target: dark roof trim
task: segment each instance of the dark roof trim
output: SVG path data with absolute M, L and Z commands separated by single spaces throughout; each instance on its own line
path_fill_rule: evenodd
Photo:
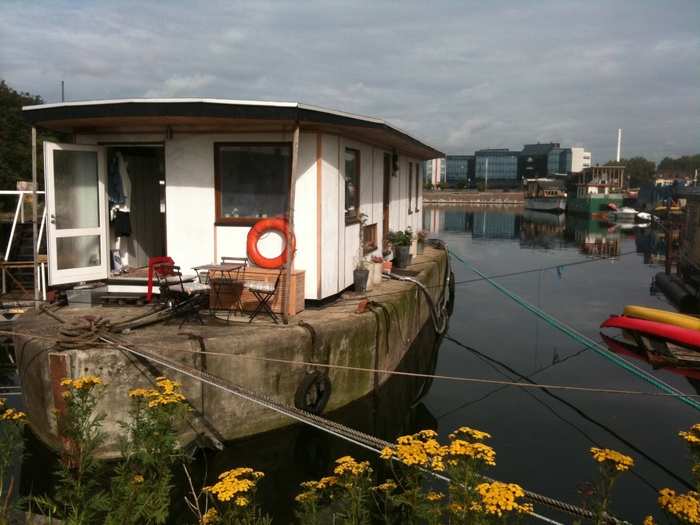
M 425 150 L 436 157 L 444 157 L 442 152 L 380 119 L 372 118 L 297 103 L 277 102 L 239 101 L 214 99 L 129 99 L 49 104 L 23 107 L 24 120 L 33 125 L 39 125 L 53 121 L 94 118 L 125 117 L 200 117 L 246 119 L 297 121 L 302 123 L 325 124 L 368 128 L 382 130 L 397 136 Z

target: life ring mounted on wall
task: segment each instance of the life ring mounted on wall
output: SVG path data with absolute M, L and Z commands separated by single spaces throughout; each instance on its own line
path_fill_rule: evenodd
M 291 253 L 295 252 L 295 239 L 294 234 L 289 231 L 289 224 L 287 220 L 283 218 L 266 218 L 258 221 L 249 231 L 247 237 L 247 253 L 249 258 L 256 266 L 268 269 L 276 269 L 281 267 L 287 262 L 288 242 Z M 258 249 L 258 242 L 265 233 L 275 231 L 279 233 L 284 240 L 282 251 L 277 257 L 269 258 L 262 255 Z

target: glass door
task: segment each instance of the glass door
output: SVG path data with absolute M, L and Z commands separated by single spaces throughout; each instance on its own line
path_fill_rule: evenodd
M 49 276 L 49 284 L 53 285 L 103 279 L 108 277 L 109 268 L 108 247 L 108 228 L 106 198 L 106 161 L 103 147 L 44 142 L 44 160 L 48 219 L 47 230 L 47 241 Z

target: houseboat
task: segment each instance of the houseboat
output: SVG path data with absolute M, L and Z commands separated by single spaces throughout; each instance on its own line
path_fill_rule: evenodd
M 585 169 L 580 173 L 574 175 L 574 182 L 567 193 L 567 209 L 570 213 L 590 216 L 601 219 L 607 219 L 608 213 L 614 205 L 619 208 L 623 206 L 623 199 L 627 185 L 623 166 L 594 166 Z
M 535 178 L 526 180 L 526 192 L 524 206 L 528 210 L 544 211 L 556 213 L 560 213 L 566 211 L 566 194 L 563 182 L 549 178 Z
M 119 454 L 119 422 L 127 418 L 129 388 L 150 386 L 159 374 L 179 380 L 193 408 L 192 419 L 182 431 L 183 443 L 204 435 L 215 442 L 246 437 L 292 424 L 290 418 L 219 389 L 165 362 L 216 375 L 220 380 L 286 405 L 317 412 L 339 409 L 374 392 L 390 375 L 348 369 L 398 369 L 408 349 L 423 330 L 443 331 L 450 272 L 446 249 L 437 243 L 414 255 L 410 267 L 386 274 L 369 294 L 351 294 L 354 270 L 383 255 L 389 231 L 419 230 L 422 225 L 422 161 L 445 156 L 435 148 L 382 120 L 298 103 L 205 99 L 130 99 L 44 104 L 22 108 L 31 126 L 65 137 L 65 142 L 44 142 L 44 163 L 48 288 L 66 294 L 71 304 L 24 315 L 15 345 L 31 428 L 42 441 L 55 448 L 62 446 L 54 413 L 63 409 L 61 378 L 92 374 L 101 376 L 107 385 L 99 403 L 110 435 L 101 453 L 105 458 Z M 171 300 L 118 307 L 110 299 L 144 295 L 159 275 L 152 262 L 166 259 L 171 266 L 160 289 L 170 293 L 169 277 L 176 273 L 183 291 L 210 295 L 200 310 L 173 322 L 157 322 L 179 312 Z M 66 336 L 92 326 L 79 343 Z M 249 304 L 264 314 L 247 323 Z M 228 281 L 240 284 L 239 293 L 234 286 L 221 290 Z

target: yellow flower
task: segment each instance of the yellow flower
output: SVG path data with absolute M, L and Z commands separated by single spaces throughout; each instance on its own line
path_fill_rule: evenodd
M 459 457 L 459 456 L 472 458 L 481 461 L 490 466 L 495 466 L 495 460 L 496 454 L 493 448 L 482 443 L 472 443 L 459 439 L 454 439 L 450 444 L 448 450 L 449 455 L 453 457 Z
M 524 490 L 518 485 L 513 483 L 494 482 L 490 483 L 482 483 L 477 485 L 476 489 L 481 498 L 481 505 L 484 513 L 499 516 L 503 516 L 503 514 L 509 512 L 526 513 L 532 511 L 532 505 L 518 502 L 518 499 L 524 497 Z
M 700 501 L 698 492 L 690 491 L 686 494 L 677 494 L 671 489 L 666 488 L 659 491 L 658 503 L 661 508 L 678 519 L 691 524 L 700 524 Z
M 491 435 L 485 432 L 468 427 L 462 426 L 447 436 L 451 439 L 455 439 L 459 436 L 467 437 L 475 440 L 480 441 L 491 438 Z
M 394 481 L 390 480 L 386 480 L 385 482 L 375 487 L 373 487 L 373 490 L 384 492 L 388 493 L 396 489 L 397 487 L 396 483 Z
M 682 438 L 692 447 L 696 447 L 700 446 L 700 424 L 695 424 L 687 431 L 681 431 L 678 435 Z
M 630 457 L 620 453 L 611 449 L 603 449 L 592 447 L 590 451 L 595 461 L 602 464 L 607 464 L 615 468 L 615 470 L 622 472 L 627 470 L 634 465 L 634 460 Z
M 87 376 L 82 376 L 75 379 L 65 378 L 60 382 L 61 386 L 67 387 L 74 390 L 81 391 L 89 391 L 94 387 L 98 385 L 102 385 L 103 383 L 102 379 L 96 376 L 92 375 L 85 375 Z
M 208 509 L 206 513 L 201 517 L 200 525 L 213 525 L 219 522 L 219 515 L 217 509 L 213 508 Z
M 308 503 L 318 501 L 319 497 L 317 493 L 313 491 L 307 491 L 299 494 L 295 497 L 295 501 L 302 503 Z
M 16 422 L 21 423 L 25 422 L 26 418 L 26 414 L 24 412 L 18 411 L 12 408 L 7 408 L 0 416 L 0 420 L 7 421 L 12 421 Z
M 132 481 L 135 484 L 140 484 L 144 482 L 144 478 L 142 475 L 138 474 L 137 474 L 133 476 Z
M 249 500 L 243 496 L 255 489 L 258 480 L 265 475 L 261 472 L 257 472 L 252 469 L 246 467 L 242 467 L 223 472 L 218 476 L 219 481 L 213 485 L 204 487 L 204 491 L 213 494 L 219 502 L 227 502 L 235 498 L 235 504 L 239 506 L 248 506 Z
M 643 525 L 655 525 L 655 523 L 653 517 L 654 516 L 649 515 L 644 518 Z
M 163 377 L 156 378 L 157 389 L 136 388 L 129 391 L 128 395 L 132 398 L 148 400 L 147 406 L 150 408 L 157 408 L 163 406 L 178 404 L 186 400 L 185 396 L 180 393 L 180 383 L 168 379 Z
M 336 460 L 337 465 L 334 469 L 334 475 L 341 476 L 345 474 L 349 474 L 352 476 L 358 476 L 366 472 L 371 471 L 368 461 L 358 462 L 350 456 L 345 456 Z
M 439 501 L 444 498 L 444 494 L 437 492 L 433 491 L 429 491 L 426 495 L 426 499 L 429 501 L 434 502 Z
M 437 434 L 431 430 L 424 430 L 415 434 L 399 437 L 396 441 L 396 445 L 384 448 L 381 453 L 382 459 L 390 459 L 394 458 L 410 466 L 418 466 L 426 468 L 432 468 L 436 470 L 444 470 L 444 464 L 441 459 L 447 452 L 447 447 L 441 445 L 434 437 Z

